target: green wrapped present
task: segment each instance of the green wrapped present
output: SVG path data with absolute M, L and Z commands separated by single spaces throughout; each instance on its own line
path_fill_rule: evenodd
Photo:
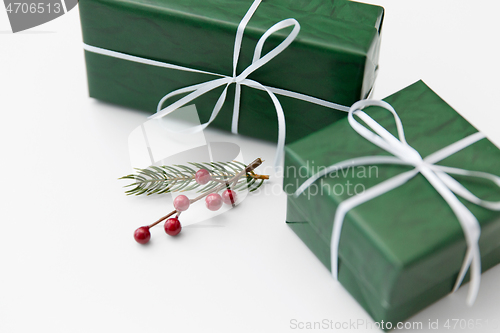
M 287 223 L 368 313 L 378 322 L 391 322 L 392 327 L 448 294 L 463 281 L 470 281 L 468 302 L 473 303 L 478 290 L 481 273 L 500 262 L 500 180 L 497 175 L 500 169 L 500 150 L 489 141 L 427 86 L 420 81 L 388 97 L 385 102 L 362 101 L 353 106 L 348 118 L 339 121 L 286 147 L 284 189 L 288 195 L 287 210 Z M 401 119 L 402 125 L 398 130 L 390 104 Z M 362 104 L 372 105 L 360 111 Z
M 268 0 L 264 1 L 240 0 L 81 0 L 79 5 L 84 43 L 90 96 L 104 101 L 154 113 L 161 98 L 176 90 L 224 77 L 233 77 L 233 57 L 238 26 L 251 6 L 258 4 L 244 31 L 235 74 L 240 75 L 253 63 L 254 55 L 260 37 L 278 22 L 292 18 L 300 23 L 300 31 L 291 44 L 263 65 L 250 72 L 247 79 L 274 89 L 285 112 L 287 142 L 292 142 L 344 117 L 346 113 L 299 99 L 280 95 L 280 91 L 284 90 L 347 106 L 368 95 L 372 89 L 377 72 L 383 11 L 382 7 L 342 0 Z M 275 106 L 267 91 L 242 84 L 238 133 L 276 142 L 278 128 Z M 233 107 L 235 96 L 235 82 L 229 82 L 226 100 L 212 125 L 227 130 L 232 129 Z M 189 102 L 196 105 L 201 122 L 207 122 L 226 84 Z M 262 58 L 293 34 L 298 25 L 293 23 L 267 37 L 262 47 Z M 187 71 L 160 65 L 168 64 L 196 70 Z M 180 95 L 163 104 L 164 108 L 178 99 Z

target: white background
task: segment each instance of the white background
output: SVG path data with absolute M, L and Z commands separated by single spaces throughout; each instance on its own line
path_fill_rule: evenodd
M 179 238 L 167 237 L 161 227 L 153 228 L 151 245 L 144 247 L 133 241 L 132 233 L 139 226 L 150 223 L 171 209 L 170 198 L 125 197 L 119 178 L 131 171 L 127 144 L 128 134 L 146 120 L 147 114 L 98 102 L 88 98 L 78 10 L 74 10 L 54 21 L 22 33 L 12 34 L 3 7 L 0 11 L 0 170 L 1 174 L 0 249 L 0 332 L 291 332 L 291 319 L 308 322 L 326 319 L 341 322 L 364 320 L 370 322 L 370 318 L 285 224 L 285 194 L 278 194 L 281 182 L 277 179 L 267 185 L 277 193 L 249 197 L 241 206 L 215 218 L 184 229 Z M 381 0 L 370 2 L 386 7 L 381 66 L 374 98 L 384 98 L 421 78 L 500 147 L 500 106 L 497 100 L 500 89 L 499 43 L 500 25 L 500 2 L 493 0 L 466 1 L 462 0 Z M 441 330 L 446 319 L 494 320 L 500 312 L 500 266 L 484 273 L 478 301 L 471 309 L 465 305 L 466 287 L 436 303 L 409 320 L 424 322 L 424 333 L 429 322 L 438 320 Z M 274 145 L 209 130 L 205 134 L 209 140 L 234 141 L 242 147 L 246 160 L 262 156 L 270 166 L 274 153 Z M 460 332 L 500 332 L 495 329 L 456 330 Z

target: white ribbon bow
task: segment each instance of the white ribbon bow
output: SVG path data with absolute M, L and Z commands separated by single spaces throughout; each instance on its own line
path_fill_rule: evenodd
M 354 104 L 349 111 L 348 120 L 353 129 L 366 139 L 395 156 L 367 156 L 344 161 L 333 165 L 312 176 L 297 189 L 293 196 L 297 197 L 301 194 L 318 179 L 336 170 L 363 165 L 385 164 L 412 165 L 414 169 L 395 176 L 371 188 L 344 201 L 338 206 L 335 217 L 331 240 L 331 266 L 333 278 L 338 279 L 338 250 L 342 227 L 345 216 L 350 210 L 364 203 L 404 184 L 417 175 L 422 174 L 450 206 L 459 221 L 464 233 L 468 249 L 457 280 L 454 287 L 453 292 L 457 290 L 461 284 L 469 267 L 471 267 L 471 280 L 467 301 L 469 305 L 473 304 L 477 296 L 480 284 L 481 274 L 481 265 L 479 248 L 480 226 L 475 216 L 458 200 L 457 195 L 473 203 L 491 210 L 500 211 L 500 202 L 489 202 L 478 198 L 448 174 L 483 178 L 491 181 L 500 187 L 500 177 L 488 173 L 472 171 L 438 165 L 436 163 L 486 137 L 481 133 L 475 133 L 444 148 L 424 158 L 412 147 L 406 142 L 401 120 L 392 106 L 383 101 L 369 100 L 363 100 Z M 368 115 L 361 110 L 368 106 L 377 106 L 392 112 L 396 122 L 399 140 Z M 373 132 L 357 121 L 354 116 L 358 116 Z
M 194 85 L 176 90 L 164 96 L 158 104 L 156 113 L 149 118 L 155 119 L 160 118 L 169 114 L 204 94 L 221 86 L 225 87 L 215 106 L 209 119 L 206 123 L 183 130 L 178 132 L 187 133 L 195 133 L 203 130 L 216 118 L 225 101 L 228 88 L 232 83 L 236 84 L 231 132 L 238 134 L 238 125 L 240 105 L 241 87 L 243 85 L 268 92 L 275 108 L 278 120 L 278 136 L 277 151 L 275 157 L 275 168 L 280 163 L 285 143 L 286 133 L 286 125 L 283 109 L 276 95 L 281 95 L 305 101 L 340 111 L 349 112 L 348 107 L 326 101 L 310 96 L 273 87 L 265 86 L 258 82 L 247 78 L 250 74 L 270 61 L 288 47 L 295 39 L 300 31 L 300 25 L 297 20 L 291 18 L 283 20 L 274 25 L 261 36 L 255 48 L 252 64 L 237 76 L 236 72 L 244 31 L 248 23 L 260 4 L 262 0 L 255 0 L 238 26 L 233 53 L 233 75 L 229 76 L 185 67 L 134 56 L 84 44 L 84 49 L 90 52 L 139 63 L 160 67 L 184 71 L 213 75 L 219 78 L 203 83 Z M 262 57 L 262 50 L 267 38 L 276 32 L 293 25 L 293 29 L 283 42 Z M 162 109 L 163 103 L 170 98 L 185 93 L 189 94 L 166 107 Z

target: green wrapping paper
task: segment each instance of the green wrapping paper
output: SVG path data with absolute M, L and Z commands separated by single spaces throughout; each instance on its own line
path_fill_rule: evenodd
M 451 292 L 459 273 L 467 248 L 462 228 L 450 207 L 423 175 L 419 174 L 409 182 L 351 210 L 345 218 L 339 245 L 339 281 L 376 321 L 397 323 L 406 319 Z M 292 195 L 304 181 L 323 168 L 352 158 L 390 154 L 355 133 L 346 118 L 285 147 L 285 190 L 288 194 L 287 223 L 307 245 L 327 268 L 331 269 L 330 246 L 334 216 L 338 205 L 354 194 L 411 169 L 400 165 L 378 165 L 374 167 L 357 167 L 331 174 L 315 182 L 318 187 L 312 187 L 297 198 Z M 421 81 L 420 81 L 385 99 L 395 108 L 402 121 L 407 142 L 424 157 L 478 131 Z M 500 168 L 500 150 L 486 138 L 436 164 L 498 175 Z M 486 270 L 500 262 L 500 212 L 489 210 L 460 199 L 479 221 L 481 228 L 480 246 L 482 270 Z M 471 177 L 457 176 L 458 181 L 482 200 L 500 201 L 500 192 L 497 186 L 490 182 Z M 391 113 L 377 107 L 368 107 L 365 112 L 396 136 L 396 126 Z
M 294 18 L 301 24 L 301 30 L 296 40 L 284 51 L 248 77 L 264 85 L 292 91 L 348 106 L 367 95 L 372 89 L 377 71 L 383 11 L 381 7 L 342 0 L 265 0 L 260 5 L 245 30 L 237 73 L 241 73 L 251 63 L 257 41 L 267 29 L 283 19 Z M 79 5 L 84 43 L 89 45 L 136 56 L 224 75 L 232 75 L 233 51 L 237 26 L 252 4 L 253 0 L 81 0 Z M 212 80 L 214 76 L 162 68 L 132 62 L 85 51 L 90 96 L 104 101 L 154 113 L 161 98 L 174 90 Z M 276 141 L 278 130 L 275 108 L 266 92 L 242 86 L 239 133 L 271 141 Z M 287 128 L 287 142 L 292 142 L 344 117 L 345 113 L 287 97 L 278 96 L 285 112 Z M 194 101 L 202 122 L 206 122 L 223 89 L 219 88 Z M 225 105 L 212 125 L 230 131 L 234 97 L 234 85 L 230 85 Z M 290 32 L 292 28 L 282 30 L 269 38 L 264 47 L 264 54 L 278 45 Z

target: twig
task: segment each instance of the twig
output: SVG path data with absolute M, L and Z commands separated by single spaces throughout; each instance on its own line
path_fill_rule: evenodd
M 191 204 L 200 200 L 212 193 L 216 193 L 228 185 L 227 184 L 233 183 L 237 182 L 242 175 L 253 172 L 253 170 L 262 164 L 264 162 L 259 158 L 258 158 L 247 166 L 247 167 L 238 173 L 230 179 L 226 181 L 221 181 L 222 183 L 211 190 L 204 193 L 193 199 L 189 199 Z M 149 226 L 149 228 L 153 227 L 175 214 L 181 214 L 176 209 L 158 220 Z M 233 207 L 235 206 L 233 202 Z

